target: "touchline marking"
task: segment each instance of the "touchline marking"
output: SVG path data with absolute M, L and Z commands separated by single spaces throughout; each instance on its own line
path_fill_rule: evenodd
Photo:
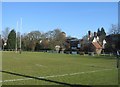
M 104 69 L 102 70 L 98 70 L 85 72 L 81 72 L 68 74 L 56 75 L 49 76 L 39 77 L 37 78 L 49 78 L 60 77 L 69 76 L 81 74 L 93 73 L 103 71 L 114 70 L 112 69 Z M 21 81 L 26 80 L 30 80 L 34 78 L 25 78 L 23 79 L 16 79 L 6 80 L 0 81 L 0 83 L 9 82 Z

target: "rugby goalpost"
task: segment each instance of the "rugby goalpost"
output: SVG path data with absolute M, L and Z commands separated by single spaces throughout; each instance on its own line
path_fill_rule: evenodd
M 20 18 L 20 28 L 19 26 L 19 22 L 17 20 L 16 32 L 16 42 L 15 46 L 16 54 L 18 50 L 18 47 L 17 44 L 18 46 L 17 41 L 17 30 L 19 29 L 20 34 L 19 47 L 19 52 L 21 55 L 21 36 L 22 24 L 22 18 Z M 18 29 L 18 27 L 19 27 L 19 28 Z

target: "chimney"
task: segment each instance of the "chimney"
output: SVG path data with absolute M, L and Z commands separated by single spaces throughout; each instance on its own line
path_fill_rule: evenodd
M 94 32 L 94 37 L 98 38 L 97 37 L 97 33 L 95 32 Z
M 90 36 L 91 35 L 91 31 L 88 31 L 88 36 Z
M 88 31 L 88 40 L 90 40 L 91 36 L 91 31 Z

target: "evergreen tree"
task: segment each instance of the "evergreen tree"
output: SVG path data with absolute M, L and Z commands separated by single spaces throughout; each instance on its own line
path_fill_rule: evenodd
M 100 36 L 101 34 L 101 32 L 99 28 L 98 27 L 97 35 Z
M 104 38 L 105 40 L 106 34 L 106 33 L 103 27 L 102 26 L 100 33 L 100 37 L 99 35 L 100 39 L 100 42 L 103 42 Z
M 11 30 L 8 36 L 7 44 L 7 48 L 10 49 L 15 49 L 16 39 L 16 33 L 14 29 L 12 30 Z
M 105 36 L 106 36 L 106 34 L 104 28 L 102 26 L 101 30 L 101 34 Z

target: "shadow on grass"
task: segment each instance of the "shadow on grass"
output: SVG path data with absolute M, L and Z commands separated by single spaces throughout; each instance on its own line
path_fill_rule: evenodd
M 30 78 L 34 79 L 39 80 L 50 82 L 51 82 L 61 85 L 69 87 L 90 87 L 92 86 L 82 85 L 76 85 L 63 82 L 60 82 L 46 79 L 32 76 L 26 75 L 21 74 L 7 71 L 0 71 L 0 72 L 9 74 L 23 77 Z

